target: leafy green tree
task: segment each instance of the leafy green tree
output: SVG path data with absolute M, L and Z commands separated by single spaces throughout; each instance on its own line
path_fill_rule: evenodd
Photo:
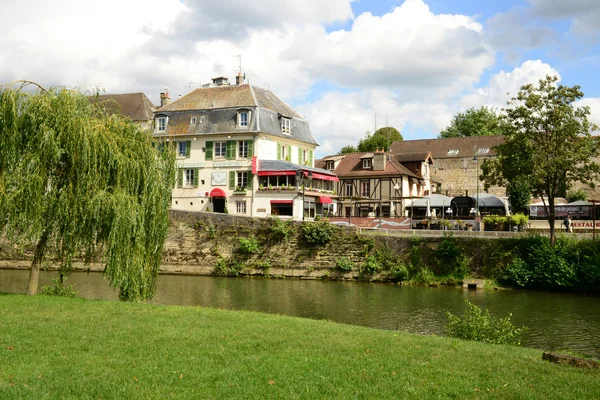
M 555 84 L 559 78 L 548 76 L 540 80 L 538 87 L 531 84 L 522 86 L 517 96 L 509 101 L 509 108 L 505 109 L 508 126 L 505 136 L 505 143 L 496 147 L 497 159 L 486 161 L 482 167 L 482 177 L 487 185 L 507 185 L 526 178 L 535 197 L 542 197 L 550 229 L 550 243 L 555 244 L 555 198 L 567 192 L 575 181 L 594 187 L 594 183 L 600 175 L 600 165 L 592 160 L 600 154 L 597 142 L 591 136 L 591 132 L 598 128 L 588 121 L 589 107 L 575 107 L 573 103 L 584 96 L 579 86 L 569 87 Z
M 479 109 L 471 108 L 462 113 L 459 113 L 455 115 L 450 125 L 440 132 L 439 138 L 463 137 L 478 136 L 487 136 L 504 135 L 504 125 L 500 116 L 492 109 L 483 106 Z
M 351 145 L 349 145 L 342 147 L 342 149 L 336 154 L 338 155 L 342 155 L 347 154 L 354 153 L 358 151 L 356 147 Z
M 153 295 L 168 225 L 168 208 L 175 175 L 174 151 L 155 151 L 151 138 L 125 117 L 118 115 L 109 115 L 103 110 L 90 104 L 85 95 L 69 90 L 46 90 L 42 88 L 30 93 L 8 86 L 0 90 L 0 210 L 3 218 L 0 222 L 10 240 L 35 244 L 27 294 L 36 295 L 38 288 L 40 268 L 50 249 L 60 265 L 61 276 L 69 273 L 74 257 L 80 257 L 87 263 L 103 253 L 104 273 L 111 285 L 119 288 L 120 297 L 125 300 L 149 299 Z
M 402 141 L 403 137 L 397 129 L 392 127 L 384 127 L 379 129 L 372 134 L 368 133 L 365 137 L 359 141 L 357 148 L 358 152 L 372 152 L 378 149 L 384 149 L 387 151 L 392 143 L 396 141 Z
M 521 175 L 515 177 L 512 181 L 508 183 L 507 188 L 507 193 L 511 206 L 511 211 L 514 213 L 523 213 L 528 211 L 528 207 L 531 199 L 531 189 L 527 176 Z
M 586 192 L 582 189 L 578 189 L 578 190 L 569 191 L 566 196 L 568 201 L 568 202 L 583 201 L 587 200 L 588 197 Z

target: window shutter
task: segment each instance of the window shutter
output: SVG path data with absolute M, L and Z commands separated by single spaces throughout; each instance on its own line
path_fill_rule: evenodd
M 292 158 L 292 147 L 293 146 L 289 145 L 288 146 L 287 154 L 290 162 L 291 162 Z
M 181 188 L 182 186 L 183 188 L 183 176 L 184 170 L 179 168 L 178 173 L 177 187 Z
M 236 171 L 230 171 L 229 174 L 229 188 L 231 189 L 235 189 L 236 187 Z
M 301 148 L 299 146 L 298 148 L 298 164 L 301 165 L 302 165 L 303 161 L 302 159 L 302 155 L 303 153 Z
M 236 141 L 227 141 L 226 146 L 226 159 L 229 160 L 235 159 Z
M 206 147 L 205 160 L 212 160 L 213 158 L 213 141 L 207 141 L 206 143 Z
M 252 158 L 253 157 L 254 149 L 254 141 L 252 140 L 250 141 L 248 141 L 248 158 Z
M 254 174 L 253 176 L 252 172 L 247 172 L 247 178 L 248 176 L 247 182 L 248 182 L 247 186 L 250 190 L 251 189 L 253 188 L 253 184 Z
M 186 158 L 190 158 L 191 148 L 191 141 L 187 141 L 186 144 Z
M 194 169 L 193 184 L 194 187 L 198 187 L 199 175 L 199 170 L 200 169 L 196 168 Z
M 281 144 L 279 143 L 277 143 L 277 160 L 281 160 Z
M 313 150 L 309 150 L 309 158 L 308 162 L 309 161 L 308 165 L 311 167 L 313 166 Z

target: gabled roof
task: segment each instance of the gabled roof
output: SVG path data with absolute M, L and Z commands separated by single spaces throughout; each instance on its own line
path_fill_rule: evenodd
M 488 149 L 488 152 L 482 151 L 477 155 L 484 156 L 491 156 L 495 155 L 494 146 L 504 143 L 504 136 L 479 136 L 475 137 L 465 137 L 437 139 L 426 139 L 398 141 L 391 144 L 391 154 L 406 153 L 413 153 L 430 152 L 433 159 L 454 158 L 473 157 L 478 149 Z
M 412 172 L 393 158 L 389 161 L 386 162 L 385 170 L 375 171 L 371 169 L 363 169 L 362 159 L 367 154 L 373 154 L 371 153 L 348 153 L 350 154 L 345 154 L 334 171 L 339 177 L 366 177 L 389 176 L 406 175 L 415 178 L 420 179 L 417 175 Z M 317 160 L 314 165 L 321 167 L 325 167 L 325 161 L 331 157 L 326 157 L 325 159 Z
M 432 161 L 431 152 L 427 151 L 422 152 L 402 153 L 394 154 L 394 157 L 399 163 L 406 162 Z
M 144 93 L 138 93 L 112 94 L 94 95 L 96 96 L 88 96 L 88 100 L 93 104 L 104 107 L 108 111 L 112 113 L 120 113 L 130 118 L 134 121 L 147 121 L 152 120 L 154 111 L 156 108 Z

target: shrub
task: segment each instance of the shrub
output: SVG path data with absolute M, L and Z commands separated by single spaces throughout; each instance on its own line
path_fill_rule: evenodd
M 405 281 L 407 280 L 409 276 L 409 272 L 407 268 L 404 264 L 400 264 L 396 265 L 390 269 L 388 274 L 389 278 L 395 281 L 401 281 L 399 282 Z
M 465 340 L 479 341 L 494 344 L 503 344 L 520 345 L 519 338 L 524 328 L 518 328 L 514 326 L 510 320 L 513 315 L 509 313 L 505 318 L 498 318 L 491 316 L 488 310 L 483 310 L 469 301 L 466 301 L 468 308 L 463 317 L 456 317 L 447 311 L 448 322 L 445 328 L 445 332 L 448 336 Z
M 209 238 L 213 239 L 216 237 L 216 233 L 217 231 L 214 225 L 210 222 L 207 227 L 207 230 Z
M 521 231 L 528 223 L 529 219 L 529 217 L 523 214 L 519 213 L 511 216 L 511 222 L 513 226 L 517 226 Z
M 333 239 L 334 234 L 340 229 L 335 226 L 324 220 L 319 221 L 311 222 L 306 222 L 302 224 L 302 231 L 304 240 L 309 243 L 314 244 L 325 244 L 329 242 Z
M 411 280 L 414 284 L 430 285 L 434 283 L 435 277 L 432 271 L 427 268 L 423 267 L 418 270 Z
M 382 269 L 381 265 L 377 260 L 377 259 L 374 255 L 371 255 L 367 256 L 363 265 L 361 268 L 360 272 L 363 274 L 367 274 L 372 275 L 377 273 Z
M 258 243 L 257 239 L 253 237 L 249 237 L 251 238 L 240 238 L 239 241 L 239 251 L 244 254 L 256 254 L 260 252 L 261 250 L 260 246 Z
M 282 220 L 278 218 L 274 217 L 269 217 L 269 235 L 272 240 L 277 241 L 287 241 L 292 233 L 294 229 L 292 221 L 288 220 Z
M 40 293 L 44 295 L 65 297 L 69 298 L 73 298 L 78 297 L 77 293 L 71 285 L 65 286 L 63 282 L 60 278 L 52 279 L 53 285 L 49 286 L 42 286 Z
M 350 271 L 354 268 L 354 264 L 347 258 L 345 257 L 341 257 L 343 258 L 338 259 L 336 263 L 336 269 L 346 272 Z

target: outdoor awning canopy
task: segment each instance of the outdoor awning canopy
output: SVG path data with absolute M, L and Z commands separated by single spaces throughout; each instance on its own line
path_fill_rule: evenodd
M 270 203 L 273 204 L 293 204 L 293 200 L 271 200 Z
M 225 193 L 222 189 L 216 188 L 210 192 L 210 197 L 226 197 L 226 195 Z
M 330 197 L 326 196 L 320 196 L 319 198 L 319 202 L 323 204 L 332 204 L 332 199 Z

